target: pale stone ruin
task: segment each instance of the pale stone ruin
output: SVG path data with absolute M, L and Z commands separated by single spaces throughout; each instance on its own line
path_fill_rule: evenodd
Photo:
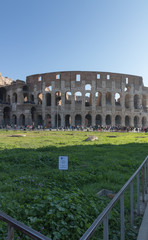
M 0 74 L 0 126 L 12 125 L 23 126 L 31 125 L 35 126 L 40 125 L 50 128 L 80 126 L 84 126 L 88 127 L 93 126 L 117 126 L 117 125 L 129 127 L 148 127 L 148 87 L 144 86 L 142 77 L 125 74 L 102 72 L 72 71 L 66 72 L 56 72 L 32 75 L 26 77 L 26 82 L 19 80 L 14 81 L 10 78 L 4 77 Z

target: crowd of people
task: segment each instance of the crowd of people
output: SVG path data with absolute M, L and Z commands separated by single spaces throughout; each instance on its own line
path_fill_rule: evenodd
M 79 125 L 75 126 L 71 126 L 63 127 L 47 128 L 46 126 L 40 125 L 35 126 L 33 125 L 20 126 L 18 125 L 0 125 L 0 129 L 11 130 L 25 130 L 23 131 L 30 130 L 47 130 L 51 131 L 53 130 L 70 131 L 91 131 L 114 132 L 148 132 L 148 127 L 143 128 L 145 127 L 138 128 L 140 127 L 134 127 L 118 126 L 99 126 L 101 125 L 95 126 L 90 126 L 88 127 Z

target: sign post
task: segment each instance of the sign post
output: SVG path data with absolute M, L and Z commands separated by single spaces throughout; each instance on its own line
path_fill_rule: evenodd
M 59 170 L 68 170 L 68 156 L 59 156 Z
M 62 170 L 63 172 L 63 181 L 64 179 L 64 171 L 67 170 L 68 170 L 68 156 L 59 156 L 59 170 Z

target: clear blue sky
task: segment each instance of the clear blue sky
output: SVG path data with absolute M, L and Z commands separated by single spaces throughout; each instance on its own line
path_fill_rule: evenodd
M 32 74 L 59 71 L 79 70 L 94 71 L 103 71 L 132 74 L 142 76 L 146 86 L 148 86 L 148 0 L 0 0 L 0 71 L 3 76 L 7 76 L 13 78 L 14 80 L 19 79 L 25 80 L 26 76 Z

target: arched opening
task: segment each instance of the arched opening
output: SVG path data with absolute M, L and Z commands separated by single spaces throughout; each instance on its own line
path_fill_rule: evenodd
M 52 115 L 48 114 L 46 116 L 46 126 L 47 128 L 51 128 L 51 116 Z
M 6 101 L 6 89 L 2 87 L 0 89 L 0 103 L 5 103 Z
M 130 86 L 126 85 L 125 89 L 123 90 L 126 92 L 130 92 Z
M 139 109 L 140 105 L 139 107 L 139 95 L 136 94 L 134 97 L 134 107 L 135 109 Z
M 126 109 L 130 108 L 130 95 L 128 94 L 126 94 L 125 99 L 125 108 L 128 108 Z
M 61 118 L 59 114 L 58 113 L 58 118 L 56 113 L 55 118 L 55 127 L 57 128 L 61 127 Z
M 25 126 L 25 115 L 23 114 L 21 114 L 19 118 L 19 125 L 21 126 Z
M 131 117 L 127 116 L 125 118 L 125 125 L 126 127 L 130 127 L 130 118 Z
M 98 106 L 102 106 L 102 96 L 101 92 L 96 92 L 95 97 L 96 95 L 96 105 Z
M 65 116 L 65 127 L 70 127 L 71 125 L 71 116 L 69 114 Z
M 31 109 L 31 116 L 32 122 L 33 124 L 36 120 L 36 109 L 37 108 L 33 107 Z
M 17 103 L 17 94 L 15 93 L 13 93 L 13 103 Z
M 91 90 L 91 84 L 86 84 L 85 87 L 86 92 L 87 90 Z
M 97 116 L 96 114 L 96 126 L 102 126 L 102 117 L 99 113 Z
M 43 125 L 43 122 L 42 115 L 38 115 L 37 118 L 37 124 L 39 125 Z
M 142 127 L 146 127 L 147 125 L 147 121 L 146 117 L 143 117 L 142 120 Z
M 71 92 L 66 92 L 65 95 L 65 104 L 71 104 L 71 96 L 72 96 Z
M 5 107 L 3 111 L 3 115 L 4 123 L 6 126 L 7 124 L 10 125 L 10 111 L 11 111 L 9 107 Z
M 61 106 L 62 102 L 61 97 L 61 91 L 60 93 L 59 91 L 55 93 L 55 105 L 57 106 Z
M 30 98 L 31 103 L 34 103 L 34 95 L 32 94 L 31 93 Z
M 106 125 L 111 125 L 111 116 L 110 115 L 106 115 L 106 120 L 105 118 Z
M 87 114 L 85 117 L 85 125 L 86 127 L 90 127 L 92 124 L 92 118 L 90 114 Z
M 47 92 L 51 92 L 52 91 L 52 87 L 53 86 L 49 85 L 45 87 L 45 91 Z
M 134 127 L 138 127 L 139 122 L 139 118 L 140 117 L 136 116 L 134 118 Z
M 7 97 L 7 101 L 10 105 L 11 102 L 10 99 L 10 95 L 8 95 Z
M 142 107 L 145 112 L 147 106 L 147 102 L 146 95 L 142 95 Z
M 28 92 L 28 86 L 23 86 L 23 90 L 24 92 Z
M 38 100 L 38 105 L 42 105 L 42 93 L 39 93 L 37 98 Z
M 51 93 L 47 93 L 46 96 L 46 106 L 51 106 Z
M 106 94 L 106 105 L 110 106 L 111 104 L 111 94 L 112 93 L 108 92 Z
M 81 126 L 82 124 L 82 118 L 80 114 L 77 114 L 75 117 L 75 124 L 76 128 L 77 126 Z
M 91 93 L 86 93 L 85 96 L 85 106 L 88 107 L 92 105 L 92 100 Z
M 28 101 L 28 93 L 24 93 L 23 95 L 24 99 L 24 103 L 27 103 Z
M 80 92 L 76 92 L 75 95 L 75 103 L 78 104 L 82 103 L 82 93 Z
M 115 105 L 117 106 L 121 106 L 121 95 L 118 93 L 116 93 L 115 96 Z
M 12 123 L 13 125 L 17 125 L 17 117 L 18 116 L 14 115 L 12 117 Z
M 115 125 L 121 125 L 121 116 L 120 115 L 116 115 L 115 120 Z

